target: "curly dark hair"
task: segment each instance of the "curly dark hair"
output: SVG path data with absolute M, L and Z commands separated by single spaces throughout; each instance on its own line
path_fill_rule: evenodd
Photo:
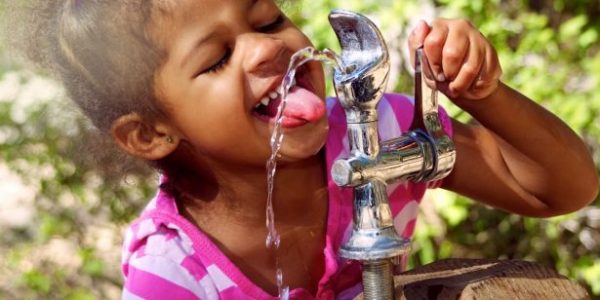
M 163 115 L 155 95 L 154 84 L 154 73 L 164 60 L 165 56 L 152 36 L 150 30 L 155 16 L 166 12 L 165 1 L 153 0 L 23 0 L 16 3 L 3 3 L 3 30 L 10 45 L 28 60 L 60 80 L 64 85 L 69 96 L 100 131 L 107 132 L 115 119 L 130 112 L 136 112 L 144 117 L 151 118 Z

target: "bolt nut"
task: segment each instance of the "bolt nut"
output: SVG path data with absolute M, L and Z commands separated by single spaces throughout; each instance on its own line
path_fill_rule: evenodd
M 349 161 L 345 160 L 338 160 L 333 163 L 331 174 L 332 172 L 332 178 L 338 186 L 352 186 L 356 185 L 359 181 L 361 177 L 359 172 L 354 172 L 352 166 Z

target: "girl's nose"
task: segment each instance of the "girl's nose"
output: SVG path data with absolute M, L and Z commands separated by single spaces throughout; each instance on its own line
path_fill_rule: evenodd
M 244 54 L 243 67 L 245 72 L 258 76 L 270 76 L 283 73 L 287 68 L 290 56 L 290 52 L 286 47 L 285 43 L 280 39 L 257 33 L 250 33 L 241 37 L 238 41 L 238 47 L 241 46 Z

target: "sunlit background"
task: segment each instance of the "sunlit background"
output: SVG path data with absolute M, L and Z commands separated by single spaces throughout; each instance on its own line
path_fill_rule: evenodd
M 142 165 L 133 163 L 118 155 L 69 104 L 60 86 L 45 76 L 23 68 L 9 51 L 0 46 L 0 299 L 119 299 L 122 280 L 119 268 L 123 229 L 155 191 L 156 175 Z M 391 91 L 412 93 L 412 79 L 406 53 L 406 35 L 419 18 L 431 21 L 435 17 L 463 17 L 472 21 L 498 49 L 504 72 L 503 80 L 558 115 L 585 139 L 600 170 L 600 10 L 600 2 L 596 0 L 451 0 L 333 0 L 321 1 L 307 0 L 284 3 L 289 16 L 303 28 L 318 48 L 328 47 L 338 49 L 336 38 L 328 25 L 327 14 L 333 8 L 344 8 L 364 13 L 373 19 L 383 31 L 392 55 L 392 73 L 389 87 Z M 410 268 L 448 257 L 525 259 L 552 266 L 562 274 L 583 285 L 595 299 L 600 299 L 600 200 L 574 214 L 548 219 L 525 218 L 491 209 L 450 193 L 435 189 L 423 202 L 410 257 Z M 444 100 L 443 105 L 457 118 L 468 122 L 469 117 Z

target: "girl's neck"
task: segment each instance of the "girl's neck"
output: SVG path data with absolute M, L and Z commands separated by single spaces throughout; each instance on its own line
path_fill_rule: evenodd
M 265 226 L 265 212 L 268 194 L 266 168 L 223 168 L 209 176 L 196 176 L 192 175 L 180 176 L 177 180 L 177 186 L 180 193 L 178 201 L 185 214 L 199 225 L 215 217 L 220 218 L 224 223 L 228 220 L 250 226 Z M 285 226 L 309 222 L 313 211 L 326 209 L 327 187 L 324 159 L 322 155 L 317 155 L 297 163 L 278 164 L 275 178 L 273 200 L 276 224 Z
M 279 260 L 291 288 L 303 287 L 315 294 L 317 290 L 317 285 L 324 269 L 324 255 L 327 208 L 327 183 L 325 171 L 325 161 L 323 155 L 318 155 L 299 163 L 278 165 L 275 180 L 275 188 L 273 198 L 275 217 L 275 226 L 280 236 L 282 248 L 276 254 L 264 247 L 267 235 L 266 220 L 267 186 L 266 172 L 264 168 L 222 171 L 217 174 L 201 178 L 190 176 L 181 181 L 182 187 L 191 186 L 195 189 L 183 189 L 178 201 L 178 206 L 182 215 L 197 225 L 234 263 L 249 278 L 258 286 L 275 296 L 278 291 L 274 276 L 277 266 L 275 259 Z

